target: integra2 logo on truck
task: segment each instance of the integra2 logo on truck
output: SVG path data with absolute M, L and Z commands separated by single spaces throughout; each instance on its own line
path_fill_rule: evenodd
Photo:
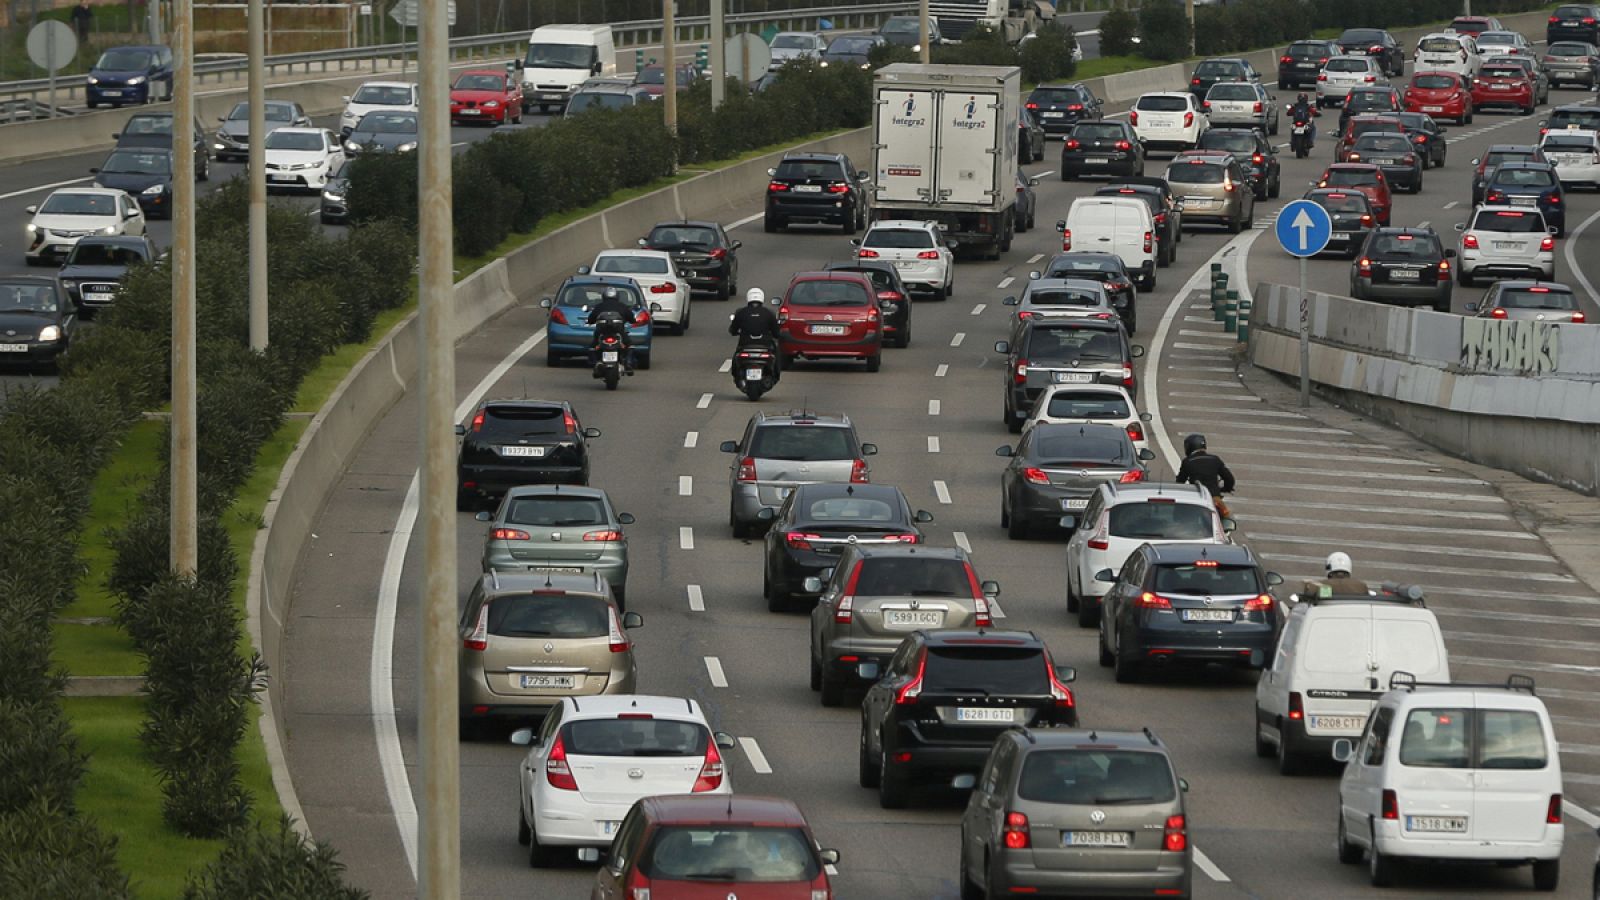
M 916 94 L 908 94 L 904 102 L 902 115 L 891 117 L 891 124 L 898 126 L 913 128 L 924 127 L 927 123 L 926 117 L 913 117 L 916 106 Z
M 954 128 L 973 130 L 981 130 L 987 127 L 988 121 L 975 118 L 977 109 L 976 97 L 970 97 L 964 108 L 964 118 L 957 118 L 951 122 Z

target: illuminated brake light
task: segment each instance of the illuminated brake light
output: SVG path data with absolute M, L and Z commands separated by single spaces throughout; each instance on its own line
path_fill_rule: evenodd
M 651 318 L 648 311 L 641 308 L 632 323 L 635 326 L 644 326 L 650 324 Z
M 1280 63 L 1285 64 L 1291 64 L 1293 61 L 1293 57 L 1286 55 L 1281 57 L 1280 58 Z
M 1370 258 L 1362 257 L 1358 262 L 1358 274 L 1362 276 L 1370 276 L 1372 273 L 1371 262 Z
M 926 664 L 926 650 L 923 650 L 919 658 L 916 673 L 912 680 L 908 682 L 896 691 L 894 701 L 897 705 L 905 705 L 913 703 L 919 699 L 922 687 Z
M 1491 317 L 1497 319 L 1507 319 L 1508 317 L 1507 311 L 1503 308 L 1496 308 L 1491 311 Z
M 1261 594 L 1256 597 L 1246 601 L 1243 606 L 1244 611 L 1249 612 L 1266 612 L 1271 610 L 1275 602 L 1274 598 L 1268 594 Z
M 788 547 L 795 550 L 812 550 L 812 541 L 819 539 L 819 535 L 813 533 L 795 532 L 789 532 L 784 535 L 785 541 Z
M 1397 794 L 1395 790 L 1387 789 L 1382 791 L 1381 800 L 1381 815 L 1384 820 L 1399 820 Z
M 1126 484 L 1141 482 L 1145 480 L 1145 472 L 1141 469 L 1135 469 L 1124 472 L 1118 479 L 1119 483 Z
M 1186 112 L 1184 116 L 1184 127 L 1187 128 L 1192 126 L 1194 122 L 1194 112 Z
M 1006 816 L 1003 834 L 1003 843 L 1006 848 L 1014 850 L 1027 849 L 1031 847 L 1031 841 L 1028 818 L 1025 814 L 1018 812 L 1008 812 Z
M 563 410 L 563 424 L 565 433 L 569 435 L 576 435 L 578 428 L 578 422 L 569 410 Z
M 1469 233 L 1463 236 L 1462 244 L 1463 249 L 1479 249 L 1480 245 L 1478 237 L 1474 234 Z
M 578 786 L 567 762 L 567 756 L 563 737 L 559 733 L 545 761 L 545 771 L 547 782 L 551 787 L 561 790 L 578 791 Z
M 1137 127 L 1138 123 L 1138 110 L 1130 110 L 1129 115 L 1129 121 L 1131 126 Z
M 1126 430 L 1130 440 L 1141 441 L 1146 439 L 1140 422 L 1132 422 L 1127 425 Z
M 1260 153 L 1256 153 L 1252 155 L 1252 162 L 1255 164 L 1262 164 L 1264 161 L 1264 155 Z
M 1070 229 L 1065 229 L 1062 233 L 1062 251 L 1070 251 L 1072 246 L 1072 233 Z
M 1022 470 L 1021 474 L 1025 481 L 1032 484 L 1046 485 L 1050 483 L 1048 474 L 1042 469 L 1035 467 L 1027 467 Z
M 1302 695 L 1298 692 L 1291 692 L 1289 696 L 1288 713 L 1289 720 L 1299 721 L 1304 719 L 1303 700 Z
M 484 423 L 486 416 L 486 411 L 481 410 L 476 413 L 471 422 L 471 429 L 474 433 L 480 431 Z
M 768 192 L 783 192 L 789 190 L 789 185 L 781 182 L 774 181 L 769 183 Z
M 927 250 L 917 253 L 917 259 L 922 260 L 936 260 L 940 258 L 940 254 L 935 250 Z
M 858 250 L 858 258 L 867 259 L 872 259 L 879 258 L 880 254 L 875 250 L 864 248 Z
M 1152 252 L 1153 244 L 1153 232 L 1149 231 L 1144 232 L 1143 248 L 1143 252 L 1148 253 Z
M 1554 250 L 1555 246 L 1555 241 L 1553 236 L 1546 235 L 1541 241 L 1540 248 L 1540 252 L 1550 252 Z
M 715 741 L 708 739 L 703 764 L 691 791 L 697 793 L 702 792 L 715 791 L 722 785 L 724 777 L 724 769 L 723 762 Z
M 837 194 L 848 193 L 850 190 L 850 185 L 843 183 L 836 183 L 828 185 L 827 192 Z
M 1078 140 L 1069 138 L 1064 145 L 1067 150 L 1079 149 L 1082 146 Z
M 1204 100 L 1202 103 L 1202 108 L 1208 111 L 1211 109 L 1211 102 L 1208 100 Z
M 1586 323 L 1586 316 L 1582 311 L 1572 313 L 1570 321 L 1573 323 Z
M 1186 820 L 1184 814 L 1177 814 L 1168 817 L 1165 822 L 1164 833 L 1164 849 L 1169 852 L 1182 852 L 1187 849 Z
M 1080 111 L 1083 109 L 1083 105 L 1081 104 L 1071 104 L 1066 108 L 1070 111 Z
M 510 540 L 525 541 L 530 540 L 529 534 L 525 531 L 509 528 L 496 528 L 491 531 L 490 540 Z
M 1026 108 L 1030 110 L 1036 110 L 1039 108 L 1039 104 L 1034 102 L 1030 102 L 1025 104 Z
M 1163 609 L 1170 610 L 1172 607 L 1169 599 L 1160 595 L 1150 592 L 1143 592 L 1134 600 L 1134 607 L 1144 609 Z
M 1130 150 L 1132 146 L 1131 143 L 1125 140 L 1119 140 L 1114 146 L 1115 149 L 1123 151 Z
M 464 641 L 463 645 L 465 649 L 480 652 L 487 649 L 487 635 L 488 606 L 486 602 L 480 610 L 480 614 L 472 632 Z

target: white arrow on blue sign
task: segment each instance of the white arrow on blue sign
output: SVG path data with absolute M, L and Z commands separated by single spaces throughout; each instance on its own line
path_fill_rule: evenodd
M 1276 217 L 1275 233 L 1280 245 L 1290 254 L 1299 257 L 1310 257 L 1322 251 L 1328 245 L 1332 231 L 1332 221 L 1328 211 L 1315 202 L 1307 200 L 1295 200 L 1284 206 Z

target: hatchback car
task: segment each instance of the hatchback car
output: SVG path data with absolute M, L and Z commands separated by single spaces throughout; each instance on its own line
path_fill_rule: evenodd
M 1032 632 L 990 630 L 944 629 L 914 632 L 903 641 L 862 701 L 858 780 L 862 787 L 878 789 L 880 806 L 891 810 L 907 805 L 913 780 L 946 781 L 956 775 L 980 771 L 997 736 L 1015 726 L 1045 729 L 1076 726 L 1078 719 L 1075 697 L 1068 685 L 1077 677 L 1072 666 L 1056 666 L 1044 641 Z M 878 666 L 863 663 L 863 678 L 876 677 Z
M 1410 138 L 1422 160 L 1424 168 L 1444 166 L 1448 154 L 1447 129 L 1437 123 L 1428 113 L 1401 112 L 1393 115 L 1401 122 L 1405 129 L 1404 133 Z
M 1312 187 L 1318 189 L 1326 188 L 1351 190 L 1359 192 L 1366 196 L 1376 222 L 1383 227 L 1389 223 L 1392 213 L 1393 202 L 1387 178 L 1379 167 L 1364 163 L 1337 163 L 1327 167 L 1319 178 L 1312 183 Z
M 266 179 L 270 188 L 308 189 L 320 192 L 346 158 L 346 151 L 332 133 L 326 129 L 284 127 L 274 131 L 265 137 Z M 382 146 L 392 149 L 404 151 L 406 143 L 394 145 L 387 142 L 381 134 L 364 143 L 358 143 L 370 121 L 377 118 L 403 117 L 415 124 L 415 116 L 411 114 L 392 114 L 379 112 L 366 116 L 348 143 L 370 150 Z M 408 138 L 414 149 L 416 136 L 413 132 Z
M 1037 317 L 1090 318 L 1106 321 L 1116 320 L 1120 317 L 1103 285 L 1099 281 L 1070 279 L 1040 279 L 1028 280 L 1021 296 L 1007 296 L 1001 305 L 1016 307 L 1014 323 Z
M 1483 60 L 1472 34 L 1445 30 L 1425 35 L 1418 40 L 1413 56 L 1414 72 L 1449 72 L 1457 75 L 1469 83 L 1475 76 Z
M 1548 46 L 1541 61 L 1553 88 L 1568 85 L 1578 85 L 1590 89 L 1600 83 L 1600 47 L 1584 41 L 1552 41 Z
M 1470 163 L 1474 168 L 1471 192 L 1471 202 L 1474 207 L 1483 203 L 1484 186 L 1490 173 L 1502 163 L 1517 161 L 1546 161 L 1541 150 L 1535 145 L 1494 144 L 1482 156 L 1473 158 Z
M 732 790 L 723 754 L 734 747 L 733 737 L 710 728 L 702 708 L 695 700 L 664 696 L 634 695 L 562 700 L 550 710 L 537 729 L 521 729 L 511 735 L 512 742 L 530 747 L 519 769 L 518 842 L 529 848 L 529 864 L 535 868 L 556 865 L 572 849 L 609 847 L 620 834 L 622 821 L 640 799 L 666 795 L 717 795 L 726 810 Z
M 146 216 L 136 201 L 124 191 L 104 188 L 77 187 L 54 190 L 41 205 L 29 205 L 23 210 L 33 218 L 24 228 L 26 241 L 24 260 L 30 265 L 49 263 L 65 258 L 80 238 L 92 235 L 112 236 L 119 235 L 140 236 L 146 234 Z
M 909 291 L 892 262 L 883 260 L 858 259 L 854 262 L 828 264 L 823 271 L 836 272 L 850 272 L 866 276 L 873 284 L 882 317 L 885 347 L 907 348 L 911 337 L 911 314 L 913 305 Z
M 1052 525 L 1070 531 L 1079 526 L 1075 514 L 1084 510 L 1100 485 L 1109 482 L 1124 484 L 1144 481 L 1147 476 L 1146 462 L 1154 457 L 1152 451 L 1136 449 L 1124 428 L 1108 423 L 1080 423 L 1076 424 L 1041 424 L 1025 432 L 1015 449 L 1008 445 L 996 449 L 996 455 L 1010 460 L 1001 476 L 1001 525 L 1012 540 L 1024 538 L 1037 526 Z
M 1086 85 L 1080 83 L 1067 85 L 1040 85 L 1030 92 L 1024 104 L 1034 113 L 1048 136 L 1063 136 L 1081 121 L 1098 120 L 1103 116 L 1103 101 Z
M 1481 301 L 1467 304 L 1466 311 L 1482 318 L 1580 323 L 1585 323 L 1588 319 L 1579 306 L 1576 294 L 1570 286 L 1547 281 L 1543 282 L 1512 280 L 1505 280 L 1494 283 Z
M 883 341 L 882 315 L 876 296 L 877 292 L 870 279 L 858 273 L 815 271 L 795 273 L 786 291 L 778 311 L 779 332 L 778 339 L 779 351 L 786 365 L 793 365 L 797 360 L 818 361 L 858 360 L 864 362 L 867 372 L 878 372 L 881 366 Z
M 626 585 L 628 570 L 628 542 L 623 528 L 634 523 L 633 515 L 616 512 L 604 490 L 582 486 L 529 485 L 510 488 L 495 512 L 479 511 L 476 519 L 490 524 L 482 555 L 482 571 L 530 572 L 536 574 L 597 574 L 606 579 L 621 610 L 626 608 Z
M 805 32 L 781 32 L 773 36 L 769 45 L 771 69 L 776 69 L 791 61 L 805 59 L 820 59 L 822 52 L 826 49 L 827 39 L 821 34 Z
M 952 784 L 973 789 L 961 821 L 959 880 L 962 895 L 992 898 L 1017 895 L 1087 896 L 1104 894 L 1189 897 L 1194 874 L 1184 797 L 1188 783 L 1176 776 L 1166 746 L 1149 730 L 1126 732 L 1012 728 L 998 736 L 979 774 L 958 776 Z
M 608 275 L 582 275 L 569 277 L 553 296 L 540 299 L 540 306 L 548 310 L 546 348 L 546 364 L 554 367 L 570 357 L 587 358 L 594 341 L 594 326 L 591 321 L 592 309 L 609 295 L 613 294 L 634 311 L 634 317 L 627 324 L 628 337 L 636 367 L 641 370 L 650 369 L 652 346 L 652 318 L 643 291 L 631 277 Z
M 1579 41 L 1594 45 L 1600 44 L 1600 6 L 1592 4 L 1566 4 L 1556 8 L 1549 17 L 1546 29 L 1546 39 L 1549 44 Z
M 1415 73 L 1403 93 L 1403 102 L 1406 110 L 1454 120 L 1459 125 L 1471 124 L 1473 109 L 1471 89 L 1465 77 L 1454 72 L 1436 71 L 1420 71 Z
M 864 171 L 858 170 L 846 155 L 835 153 L 805 153 L 793 152 L 785 155 L 776 167 L 770 170 L 763 221 L 765 232 L 779 232 L 795 222 L 840 225 L 846 234 L 853 234 L 867 225 L 870 199 L 865 186 L 870 176 Z
M 364 115 L 346 137 L 342 145 L 343 151 L 351 155 L 374 152 L 411 152 L 416 149 L 420 137 L 418 112 L 379 109 Z M 267 140 L 272 142 L 276 133 Z
M 142 104 L 164 99 L 171 101 L 175 74 L 174 56 L 170 48 L 163 45 L 112 47 L 102 53 L 86 77 L 85 104 L 90 110 L 102 105 L 117 107 L 130 104 Z
M 114 149 L 100 165 L 89 170 L 95 177 L 94 186 L 124 191 L 135 198 L 148 218 L 172 218 L 174 161 L 171 149 L 143 148 Z
M 1131 335 L 1136 325 L 1135 297 L 1136 289 L 1133 280 L 1119 254 L 1093 251 L 1073 251 L 1055 254 L 1042 272 L 1030 272 L 1029 277 L 1057 277 L 1095 280 L 1102 283 L 1110 297 L 1112 304 L 1121 313 L 1125 328 Z M 1173 240 L 1181 240 L 1181 230 Z
M 1200 105 L 1200 98 L 1191 93 L 1169 92 L 1153 92 L 1141 95 L 1128 113 L 1128 121 L 1145 150 L 1167 150 L 1180 151 L 1193 148 L 1210 123 Z
M 1040 424 L 1070 424 L 1093 423 L 1113 424 L 1124 429 L 1137 450 L 1148 447 L 1145 425 L 1152 420 L 1149 413 L 1139 413 L 1127 388 L 1116 385 L 1049 385 L 1040 396 L 1023 427 L 1025 432 Z
M 1584 186 L 1593 189 L 1600 189 L 1600 133 L 1573 129 L 1550 132 L 1543 136 L 1539 146 L 1546 159 L 1555 167 L 1557 176 L 1564 187 Z
M 1280 91 L 1315 86 L 1317 76 L 1329 60 L 1343 52 L 1337 44 L 1323 40 L 1304 40 L 1291 43 L 1280 57 L 1278 64 L 1277 87 Z
M 1387 83 L 1387 78 L 1377 60 L 1365 56 L 1349 55 L 1330 58 L 1318 75 L 1316 85 L 1316 102 L 1318 106 L 1331 106 L 1341 104 L 1353 89 Z
M 1378 166 L 1387 178 L 1391 186 L 1403 189 L 1410 193 L 1420 193 L 1423 183 L 1424 159 L 1406 133 L 1378 131 L 1363 134 L 1356 139 L 1345 156 L 1346 162 L 1363 162 Z
M 578 275 L 606 275 L 631 278 L 648 297 L 652 307 L 652 324 L 679 335 L 687 332 L 691 324 L 692 312 L 689 283 L 678 271 L 672 256 L 664 251 L 640 249 L 600 250 L 591 266 L 579 267 Z
M 644 624 L 638 613 L 624 614 L 617 609 L 606 581 L 598 575 L 490 572 L 478 578 L 468 597 L 460 619 L 459 682 L 460 717 L 463 729 L 470 737 L 480 725 L 494 718 L 535 716 L 571 697 L 634 693 L 638 672 L 631 642 L 624 631 Z
M 1374 28 L 1351 28 L 1345 30 L 1335 42 L 1348 54 L 1365 55 L 1378 60 L 1384 74 L 1391 76 L 1403 76 L 1405 69 L 1405 58 L 1404 49 L 1388 31 Z
M 729 523 L 734 538 L 747 537 L 756 528 L 765 526 L 762 510 L 776 511 L 797 485 L 819 482 L 864 483 L 871 481 L 867 458 L 877 454 L 876 444 L 860 442 L 851 420 L 845 415 L 825 415 L 804 410 L 781 414 L 757 413 L 750 418 L 739 441 L 722 441 L 720 451 L 736 456 L 730 467 L 730 496 Z
M 1506 206 L 1480 206 L 1473 211 L 1468 221 L 1457 225 L 1456 229 L 1462 233 L 1457 264 L 1457 277 L 1462 286 L 1472 286 L 1478 278 L 1534 277 L 1553 281 L 1555 266 L 1555 242 L 1540 211 Z
M 746 795 L 702 796 L 676 794 L 642 798 L 624 817 L 605 861 L 595 876 L 591 900 L 639 900 L 648 896 L 679 897 L 699 891 L 716 898 L 728 894 L 749 898 L 816 898 L 833 896 L 828 873 L 840 859 L 839 851 L 820 848 L 797 804 L 787 799 Z
M 739 269 L 737 252 L 742 246 L 742 242 L 731 238 L 719 222 L 683 220 L 679 222 L 664 222 L 653 226 L 649 234 L 638 242 L 641 248 L 670 252 L 678 272 L 688 280 L 692 291 L 699 294 L 709 294 L 722 302 L 736 294 Z
M 932 221 L 884 220 L 875 223 L 863 238 L 852 242 L 857 258 L 863 260 L 882 260 L 892 263 L 906 287 L 914 291 L 931 294 L 933 300 L 943 300 L 954 295 L 955 263 L 953 242 L 946 241 L 941 225 Z
M 1189 89 L 1197 101 L 1203 101 L 1213 86 L 1220 83 L 1259 83 L 1261 79 L 1259 74 L 1249 62 L 1242 58 L 1218 58 L 1205 60 L 1198 63 L 1190 78 Z
M 1243 159 L 1227 152 L 1206 150 L 1186 152 L 1174 159 L 1167 169 L 1165 177 L 1180 194 L 1183 204 L 1184 227 L 1201 224 L 1221 225 L 1236 234 L 1253 226 L 1255 201 L 1254 182 Z
M 514 487 L 535 484 L 588 484 L 590 467 L 587 440 L 601 436 L 599 429 L 582 427 L 570 405 L 564 401 L 521 400 L 490 400 L 478 405 L 467 425 L 456 425 L 456 433 L 461 439 L 458 457 L 458 508 L 464 510 L 479 505 L 483 499 L 501 496 Z
M 380 109 L 417 113 L 419 109 L 419 85 L 407 82 L 391 82 L 375 81 L 362 84 L 354 94 L 344 97 L 345 107 L 340 116 L 340 136 L 348 136 L 367 113 Z
M 220 127 L 216 133 L 212 148 L 218 161 L 232 160 L 242 161 L 248 158 L 250 139 L 250 106 L 248 102 L 240 102 L 225 116 L 219 117 Z M 311 127 L 311 119 L 298 102 L 270 100 L 263 103 L 263 111 L 266 135 L 280 127 Z
M 1259 129 L 1270 135 L 1276 135 L 1279 130 L 1279 106 L 1260 83 L 1246 83 L 1220 83 L 1212 86 L 1202 104 L 1211 126 L 1240 126 Z
M 1561 183 L 1553 166 L 1545 162 L 1508 162 L 1500 163 L 1487 177 L 1484 185 L 1483 200 L 1484 204 L 1531 208 L 1536 208 L 1543 213 L 1547 225 L 1553 229 L 1557 239 L 1565 236 L 1566 203 Z
M 1329 240 L 1323 252 L 1344 254 L 1347 258 L 1353 258 L 1365 242 L 1367 235 L 1376 224 L 1370 203 L 1365 194 L 1354 190 L 1322 188 L 1308 191 L 1303 198 L 1321 205 L 1329 214 L 1332 228 Z
M 108 236 L 92 235 L 78 240 L 65 259 L 57 277 L 63 289 L 82 315 L 87 317 L 95 311 L 113 304 L 128 273 L 133 267 L 150 263 L 158 257 L 157 249 L 147 235 L 129 236 Z
M 55 278 L 8 275 L 0 277 L 0 365 L 14 365 L 28 367 L 54 367 L 61 356 L 67 352 L 77 329 L 78 311 Z
M 870 69 L 870 56 L 876 48 L 887 46 L 887 42 L 880 36 L 871 34 L 860 35 L 854 34 L 843 34 L 831 38 L 821 57 L 819 66 L 825 68 L 831 66 L 852 66 L 862 69 Z
M 1503 64 L 1484 65 L 1473 83 L 1472 96 L 1474 110 L 1498 107 L 1509 107 L 1530 116 L 1538 105 L 1533 83 L 1528 74 L 1519 66 Z
M 1442 246 L 1437 234 L 1430 228 L 1382 227 L 1371 232 L 1351 268 L 1350 295 L 1359 300 L 1374 300 L 1412 306 L 1429 305 L 1439 312 L 1449 312 L 1451 308 L 1452 282 L 1451 262 L 1457 251 Z
M 810 627 L 810 688 L 819 693 L 822 706 L 840 706 L 847 689 L 864 686 L 858 674 L 862 663 L 885 665 L 907 634 L 920 629 L 993 627 L 989 602 L 1000 592 L 997 582 L 980 582 L 965 551 L 955 548 L 846 545 L 834 566 L 805 587 L 819 591 L 818 603 L 812 609 Z
M 795 486 L 776 513 L 764 509 L 760 517 L 773 523 L 765 536 L 763 591 L 770 611 L 782 611 L 800 599 L 808 605 L 821 593 L 821 586 L 807 581 L 836 566 L 841 552 L 848 546 L 900 546 L 918 544 L 925 538 L 919 526 L 934 520 L 925 510 L 913 510 L 899 487 L 856 483 L 808 483 Z
M 1253 192 L 1257 200 L 1276 199 L 1281 192 L 1281 165 L 1276 147 L 1261 130 L 1253 128 L 1211 127 L 1201 138 L 1196 150 L 1216 150 L 1228 153 L 1240 160 L 1242 165 L 1247 165 Z
M 457 74 L 450 90 L 450 116 L 452 124 L 458 125 L 483 123 L 492 126 L 510 123 L 521 124 L 523 110 L 521 80 L 513 77 L 504 69 L 470 69 Z
M 1117 120 L 1098 120 L 1091 122 L 1081 122 L 1071 127 L 1064 139 L 1059 170 L 1063 181 L 1087 175 L 1143 176 L 1145 156 L 1144 146 L 1132 125 Z
M 1137 397 L 1137 384 L 1132 360 L 1144 355 L 1144 347 L 1130 343 L 1121 322 L 1092 319 L 1062 319 L 1041 318 L 1022 321 L 1010 340 L 997 341 L 995 352 L 1006 357 L 1003 419 L 1013 432 L 1018 432 L 1045 388 L 1053 384 L 1115 384 L 1129 389 L 1130 394 Z
M 1017 157 L 1020 164 L 1043 160 L 1047 135 L 1033 111 L 1025 107 L 1018 113 L 1018 144 Z

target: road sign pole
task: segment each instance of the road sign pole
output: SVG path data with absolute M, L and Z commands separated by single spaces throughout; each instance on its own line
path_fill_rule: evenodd
M 1300 406 L 1306 409 L 1310 404 L 1309 355 L 1309 308 L 1306 290 L 1307 274 L 1307 259 L 1303 255 L 1299 260 L 1299 346 L 1300 368 Z
M 55 43 L 51 41 L 46 44 L 47 67 L 49 82 L 48 91 L 50 111 L 49 118 L 56 118 L 56 75 L 57 67 L 55 57 Z
M 727 72 L 725 63 L 726 51 L 725 43 L 726 39 L 724 21 L 724 0 L 710 0 L 709 66 L 711 70 L 711 106 L 714 111 L 722 104 L 725 98 Z
M 664 0 L 663 7 L 663 111 L 665 125 L 670 132 L 676 134 L 677 129 L 676 28 L 675 17 L 677 0 Z
M 263 0 L 248 0 L 247 15 L 249 141 L 247 152 L 249 250 L 248 273 L 249 342 L 252 350 L 259 353 L 266 352 L 269 339 L 268 297 L 268 228 L 264 138 L 266 134 L 265 101 L 265 13 Z

